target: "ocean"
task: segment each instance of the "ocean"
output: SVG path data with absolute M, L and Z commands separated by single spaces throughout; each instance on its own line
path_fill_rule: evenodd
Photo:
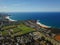
M 11 15 L 10 18 L 14 20 L 33 20 L 31 19 L 36 20 L 40 20 L 40 24 L 41 23 L 45 25 L 53 27 L 60 28 L 60 12 L 14 12 L 10 13 L 7 14 Z

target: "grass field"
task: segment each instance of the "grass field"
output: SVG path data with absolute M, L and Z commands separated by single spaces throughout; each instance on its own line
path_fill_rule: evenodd
M 8 35 L 10 31 L 11 30 L 12 30 L 12 34 L 10 35 L 14 36 L 15 34 L 15 36 L 25 34 L 36 30 L 32 28 L 27 26 L 22 23 L 18 25 L 9 26 L 5 26 L 3 27 L 4 31 L 1 31 L 3 36 Z

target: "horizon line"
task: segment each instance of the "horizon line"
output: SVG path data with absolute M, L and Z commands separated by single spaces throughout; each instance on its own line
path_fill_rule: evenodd
M 60 11 L 27 11 L 30 12 L 60 12 Z M 1 13 L 11 13 L 9 12 L 0 12 Z

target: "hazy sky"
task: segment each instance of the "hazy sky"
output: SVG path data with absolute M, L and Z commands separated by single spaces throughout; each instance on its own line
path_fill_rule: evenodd
M 40 12 L 53 11 L 57 11 L 55 12 L 59 11 L 60 13 L 60 0 L 0 0 L 0 12 Z

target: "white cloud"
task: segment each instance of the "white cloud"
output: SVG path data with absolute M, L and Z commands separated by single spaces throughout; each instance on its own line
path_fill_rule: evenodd
M 0 12 L 50 12 L 48 11 L 52 12 L 56 12 L 54 11 L 58 12 L 59 11 L 60 13 L 60 8 L 50 8 L 44 7 L 46 8 L 38 7 L 29 7 L 30 5 L 25 7 L 25 5 L 23 4 L 13 4 L 8 6 L 6 5 L 1 5 L 0 3 Z M 28 4 L 27 3 L 27 5 L 28 5 Z

